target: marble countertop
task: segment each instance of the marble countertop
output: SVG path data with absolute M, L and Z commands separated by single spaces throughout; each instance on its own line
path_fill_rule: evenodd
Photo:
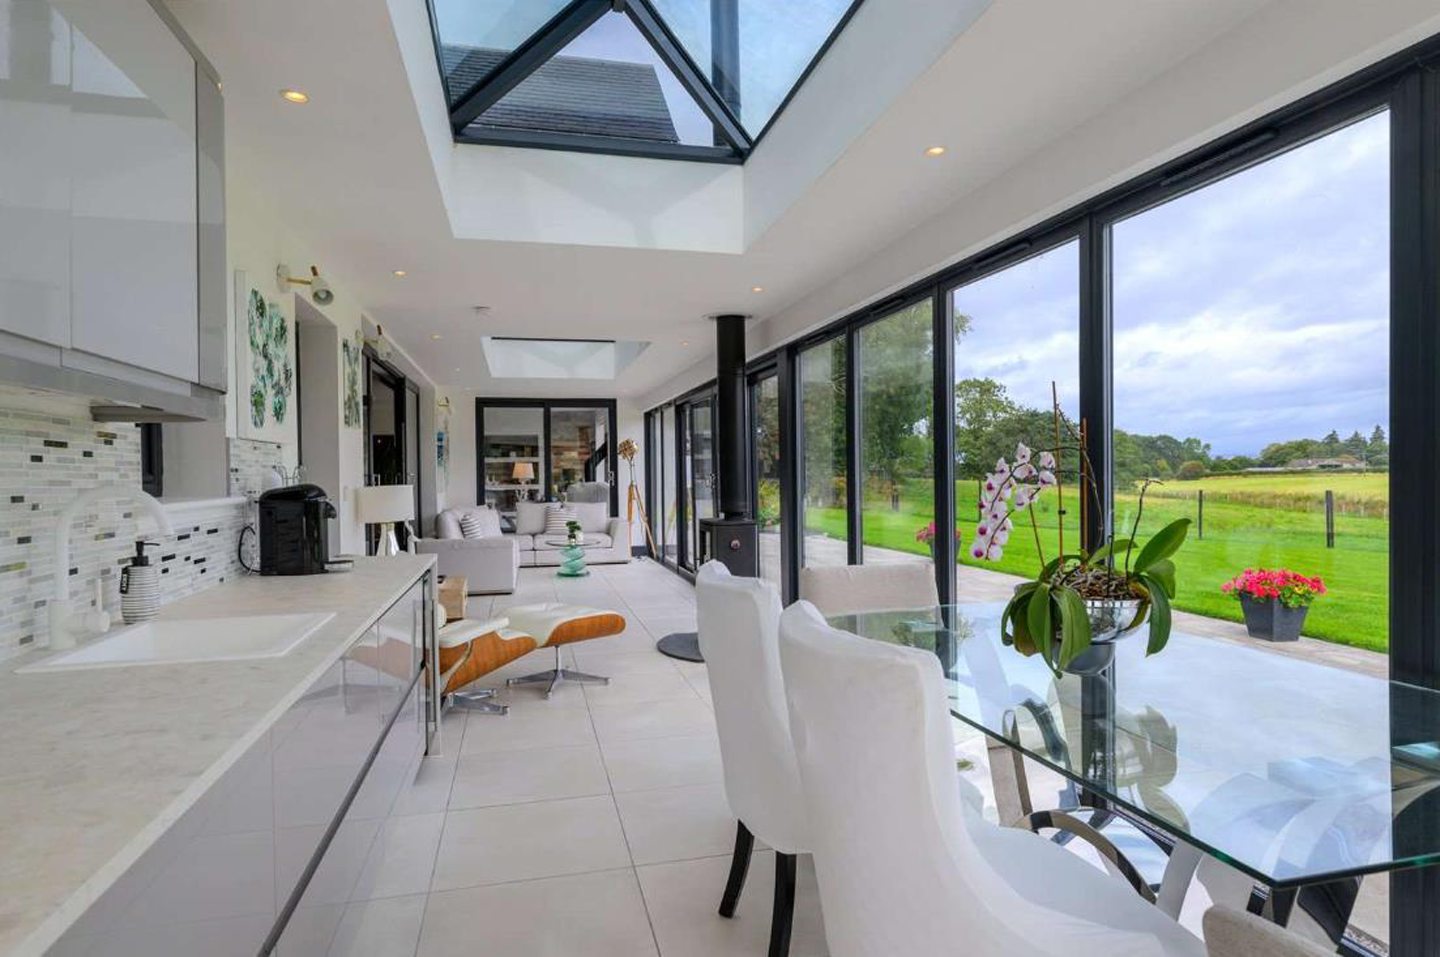
M 14 670 L 51 654 L 44 648 L 0 663 L 0 935 L 0 954 L 42 952 L 220 777 L 350 645 L 434 563 L 434 556 L 404 556 L 383 559 L 360 558 L 349 573 L 299 577 L 244 577 L 165 605 L 161 618 L 192 619 L 266 613 L 335 612 L 335 616 L 287 655 L 267 659 L 144 666 L 16 675 Z

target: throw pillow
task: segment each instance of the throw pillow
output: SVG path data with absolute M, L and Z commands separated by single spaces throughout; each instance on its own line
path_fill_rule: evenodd
M 575 510 L 565 506 L 551 505 L 546 508 L 545 531 L 546 536 L 565 536 L 568 532 L 568 522 L 578 520 Z
M 594 503 L 572 503 L 570 507 L 576 512 L 584 533 L 603 533 L 608 529 L 609 511 L 608 503 L 602 502 Z
M 528 535 L 543 533 L 545 528 L 546 503 L 532 501 L 521 501 L 516 503 L 515 531 L 519 534 Z
M 479 516 L 472 513 L 466 513 L 460 517 L 460 525 L 462 536 L 466 539 L 477 539 L 483 537 L 485 531 L 484 524 Z

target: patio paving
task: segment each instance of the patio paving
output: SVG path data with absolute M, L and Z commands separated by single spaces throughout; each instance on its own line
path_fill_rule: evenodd
M 1176 610 L 1174 616 L 1175 628 L 1184 633 L 1258 649 L 1265 652 L 1312 662 L 1385 679 L 1389 673 L 1388 656 L 1379 653 L 1303 636 L 1296 642 L 1276 643 L 1251 638 L 1241 623 Z M 1006 601 L 1016 585 L 1026 580 L 1018 576 L 962 565 L 958 567 L 957 594 L 961 602 Z M 807 535 L 803 548 L 809 564 L 837 565 L 846 563 L 848 551 L 846 541 L 819 535 Z M 780 565 L 778 533 L 765 532 L 760 537 L 761 566 L 767 578 L 777 578 Z M 931 561 L 925 556 L 866 544 L 863 553 L 865 563 Z

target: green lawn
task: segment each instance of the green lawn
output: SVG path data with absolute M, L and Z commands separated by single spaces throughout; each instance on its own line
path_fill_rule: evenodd
M 1196 518 L 1195 490 L 1206 488 L 1204 537 L 1192 533 L 1175 559 L 1179 573 L 1177 608 L 1218 618 L 1242 621 L 1239 603 L 1220 592 L 1220 585 L 1247 567 L 1284 567 L 1324 578 L 1329 592 L 1312 606 L 1305 626 L 1306 635 L 1384 652 L 1388 646 L 1388 528 L 1384 475 L 1328 475 L 1224 477 L 1168 484 L 1148 495 L 1140 535 L 1141 540 L 1169 521 L 1183 517 Z M 866 500 L 864 527 L 866 544 L 928 555 L 928 548 L 914 540 L 915 531 L 933 519 L 928 484 L 921 482 L 905 490 L 899 511 L 891 511 L 888 500 Z M 962 563 L 1029 576 L 1040 566 L 1034 534 L 1028 521 L 1017 524 L 1001 562 L 974 562 L 964 553 L 974 529 L 976 490 L 974 481 L 957 482 L 956 512 L 962 533 Z M 812 508 L 806 510 L 807 532 L 844 538 L 844 510 Z M 1053 493 L 1037 507 L 1041 545 L 1047 558 L 1055 554 L 1058 522 Z M 1336 548 L 1325 548 L 1323 489 L 1331 488 L 1337 497 Z M 1128 531 L 1134 515 L 1136 496 L 1117 496 L 1117 521 Z M 1073 493 L 1067 490 L 1067 548 L 1079 517 Z M 1267 495 L 1266 504 L 1253 504 L 1246 495 Z M 1342 496 L 1356 506 L 1349 512 L 1339 506 Z

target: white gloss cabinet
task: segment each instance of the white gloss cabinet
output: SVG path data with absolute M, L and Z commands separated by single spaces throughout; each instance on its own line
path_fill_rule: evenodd
M 67 348 L 71 343 L 70 285 L 71 275 L 70 240 L 71 177 L 68 165 L 55 159 L 67 155 L 70 141 L 70 31 L 67 22 L 44 0 L 0 0 L 0 90 L 0 168 L 0 328 L 40 342 Z
M 49 957 L 144 954 L 148 957 L 278 953 L 293 957 L 326 954 L 327 934 L 318 942 L 313 934 L 339 918 L 346 902 L 368 893 L 358 883 L 371 846 L 402 793 L 419 771 L 427 740 L 426 686 L 420 666 L 434 641 L 431 573 L 427 571 L 396 603 L 378 617 L 263 735 L 91 906 L 48 952 Z
M 145 0 L 105 0 L 104 4 L 56 2 L 69 16 L 72 29 L 70 130 L 72 257 L 71 345 L 75 349 L 190 382 L 198 379 L 196 76 L 194 59 Z
M 227 384 L 223 102 L 214 72 L 157 0 L 0 0 L 0 357 L 10 381 L 161 409 L 192 418 L 217 416 Z

